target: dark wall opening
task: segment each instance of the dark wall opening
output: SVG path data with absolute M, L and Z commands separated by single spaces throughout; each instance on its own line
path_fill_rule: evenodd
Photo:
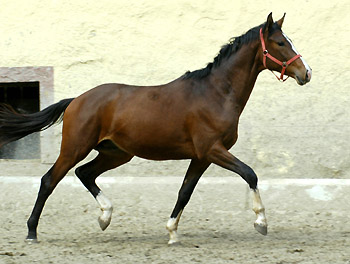
M 0 102 L 9 104 L 21 113 L 31 113 L 36 112 L 40 110 L 39 90 L 40 82 L 16 82 L 12 83 L 0 83 Z M 35 133 L 27 136 L 17 141 L 8 144 L 4 146 L 0 149 L 0 159 L 40 159 L 40 137 L 39 133 Z

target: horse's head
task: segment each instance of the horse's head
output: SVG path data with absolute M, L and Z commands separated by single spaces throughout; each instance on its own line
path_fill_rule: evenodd
M 299 85 L 303 85 L 311 80 L 312 70 L 306 62 L 297 51 L 292 42 L 281 30 L 285 15 L 278 21 L 274 22 L 272 17 L 272 13 L 270 13 L 264 27 L 260 29 L 260 40 L 262 49 L 260 49 L 263 66 L 272 71 L 277 71 L 281 73 L 281 76 L 276 76 L 279 80 L 283 80 L 283 75 L 286 75 L 295 79 Z

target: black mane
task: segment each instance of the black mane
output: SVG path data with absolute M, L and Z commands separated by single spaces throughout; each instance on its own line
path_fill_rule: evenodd
M 196 79 L 201 79 L 208 76 L 211 72 L 213 68 L 220 66 L 223 61 L 227 59 L 233 54 L 234 54 L 244 45 L 248 44 L 253 41 L 259 39 L 259 31 L 262 26 L 265 31 L 266 22 L 260 25 L 251 29 L 244 34 L 238 37 L 234 37 L 230 39 L 229 43 L 223 46 L 219 52 L 219 54 L 215 57 L 213 62 L 209 63 L 206 67 L 192 72 L 188 71 L 180 78 L 187 79 L 193 78 Z M 275 30 L 277 25 L 278 24 L 274 23 L 273 28 Z

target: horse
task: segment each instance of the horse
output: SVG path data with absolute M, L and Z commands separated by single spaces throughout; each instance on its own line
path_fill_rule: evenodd
M 23 137 L 31 133 L 42 131 L 63 120 L 61 145 L 58 158 L 50 169 L 41 179 L 40 187 L 34 207 L 27 223 L 28 230 L 27 241 L 37 243 L 37 226 L 46 201 L 57 185 L 72 168 L 93 150 L 97 150 L 98 154 L 93 160 L 77 168 L 75 174 L 96 200 L 102 212 L 98 219 L 101 230 L 105 230 L 111 222 L 113 207 L 111 202 L 96 184 L 95 179 L 103 173 L 129 162 L 134 156 L 151 160 L 170 160 L 191 159 L 190 163 L 178 194 L 177 200 L 166 226 L 169 233 L 169 245 L 179 242 L 177 230 L 181 215 L 202 175 L 212 163 L 240 175 L 250 188 L 253 202 L 252 208 L 256 215 L 255 229 L 263 235 L 267 234 L 267 221 L 263 204 L 259 193 L 257 176 L 253 169 L 234 156 L 229 150 L 237 141 L 237 130 L 239 118 L 249 98 L 259 73 L 266 69 L 282 74 L 276 78 L 285 82 L 285 76 L 294 78 L 299 85 L 304 85 L 311 80 L 312 70 L 297 51 L 292 42 L 282 30 L 285 13 L 279 21 L 274 21 L 271 12 L 264 23 L 249 30 L 244 34 L 233 38 L 221 48 L 213 62 L 201 69 L 187 72 L 178 78 L 166 84 L 155 86 L 137 86 L 114 83 L 103 84 L 92 89 L 75 98 L 64 99 L 38 112 L 30 114 L 19 114 L 11 106 L 2 104 L 0 108 L 0 146 Z

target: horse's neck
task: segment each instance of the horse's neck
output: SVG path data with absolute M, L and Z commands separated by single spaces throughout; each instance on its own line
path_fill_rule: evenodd
M 223 80 L 217 83 L 222 83 L 226 85 L 229 85 L 232 92 L 233 100 L 237 103 L 239 107 L 241 112 L 242 112 L 249 98 L 255 84 L 258 75 L 261 70 L 260 64 L 258 58 L 257 60 L 258 43 L 247 46 L 247 45 L 243 46 L 224 63 L 220 67 L 216 72 L 217 76 L 215 78 Z

